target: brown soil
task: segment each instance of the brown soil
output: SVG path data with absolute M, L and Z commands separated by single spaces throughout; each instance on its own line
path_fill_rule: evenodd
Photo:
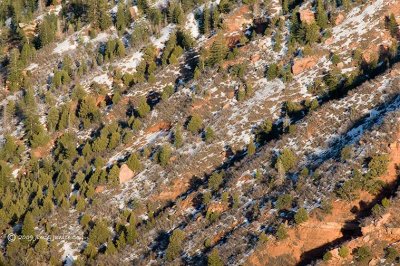
M 281 241 L 271 241 L 257 248 L 255 252 L 248 258 L 247 265 L 265 265 L 269 257 L 277 257 L 283 255 L 290 255 L 294 257 L 297 262 L 304 260 L 306 256 L 314 256 L 313 251 L 317 252 L 320 247 L 328 246 L 338 240 L 345 238 L 344 232 L 347 230 L 352 230 L 359 226 L 351 221 L 357 221 L 358 214 L 364 210 L 364 208 L 374 201 L 374 196 L 366 192 L 361 192 L 358 200 L 347 202 L 338 200 L 333 203 L 332 213 L 324 216 L 321 220 L 314 216 L 310 218 L 307 222 L 293 228 L 288 229 L 288 238 Z M 397 170 L 396 166 L 400 163 L 400 141 L 390 144 L 390 162 L 388 166 L 388 172 L 379 179 L 388 184 L 393 184 L 397 179 Z M 396 241 L 400 240 L 400 234 L 397 235 L 392 232 L 385 238 L 391 240 L 395 239 Z M 363 237 L 356 239 L 352 246 L 357 246 Z M 400 131 L 397 139 L 400 140 Z M 318 257 L 324 254 L 317 254 Z

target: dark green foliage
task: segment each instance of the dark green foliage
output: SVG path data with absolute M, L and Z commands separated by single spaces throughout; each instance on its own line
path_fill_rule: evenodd
M 178 257 L 181 252 L 182 248 L 183 241 L 185 237 L 185 233 L 181 230 L 179 229 L 175 229 L 169 239 L 169 243 L 166 252 L 166 257 L 168 261 L 172 261 Z
M 215 136 L 214 130 L 210 127 L 207 127 L 205 130 L 205 140 L 207 143 L 211 143 L 214 140 Z
M 332 258 L 332 253 L 328 251 L 329 252 L 326 252 L 323 256 L 323 261 L 325 261 L 326 262 L 331 260 Z
M 284 194 L 280 196 L 279 196 L 276 202 L 276 207 L 278 210 L 282 210 L 286 209 L 287 210 L 291 209 L 293 200 L 293 197 L 289 194 Z
M 166 85 L 168 86 L 165 86 L 161 95 L 161 98 L 164 100 L 166 100 L 173 95 L 174 91 L 174 86 L 170 85 Z
M 45 16 L 43 21 L 39 26 L 39 36 L 38 34 L 39 43 L 38 47 L 43 47 L 49 44 L 54 41 L 56 35 L 57 27 L 57 19 L 56 15 L 52 14 L 51 15 L 47 15 Z
M 140 160 L 138 159 L 138 155 L 136 153 L 132 153 L 129 157 L 126 163 L 131 170 L 135 172 L 139 171 L 142 167 Z
M 224 264 L 221 258 L 220 257 L 218 250 L 215 247 L 211 252 L 207 259 L 207 265 L 210 266 L 223 266 Z
M 307 221 L 308 219 L 308 214 L 306 210 L 307 209 L 301 208 L 297 211 L 297 212 L 294 217 L 296 224 L 300 224 Z
M 283 167 L 286 172 L 292 170 L 297 164 L 298 159 L 296 155 L 289 149 L 285 148 L 282 152 L 278 157 L 277 162 L 281 162 Z
M 31 213 L 29 212 L 27 212 L 24 218 L 23 224 L 22 227 L 22 232 L 21 230 L 22 235 L 26 236 L 27 237 L 32 237 L 32 239 L 35 235 L 35 229 L 34 231 L 35 224 L 34 219 Z
M 276 236 L 278 240 L 282 240 L 287 238 L 288 236 L 287 232 L 286 227 L 284 224 L 280 224 L 278 228 L 277 229 Z
M 199 132 L 202 127 L 202 122 L 203 124 L 202 118 L 197 114 L 193 114 L 191 117 L 189 122 L 187 126 L 187 129 L 194 134 Z
M 316 3 L 316 11 L 317 9 L 316 18 L 317 23 L 320 28 L 325 29 L 328 25 L 328 18 L 327 13 L 325 9 L 323 0 L 317 0 Z
M 386 155 L 374 155 L 368 165 L 369 171 L 370 172 L 368 172 L 371 177 L 378 177 L 386 173 L 387 171 L 389 160 L 388 156 Z
M 267 69 L 267 78 L 270 80 L 272 80 L 278 77 L 279 72 L 278 65 L 274 63 L 272 64 L 270 64 Z
M 100 118 L 100 112 L 96 104 L 96 101 L 94 97 L 88 96 L 84 98 L 84 99 L 80 101 L 78 109 L 78 116 L 81 120 L 83 124 L 84 128 L 85 128 L 89 127 L 92 123 L 99 122 Z
M 141 97 L 137 106 L 137 110 L 138 114 L 141 118 L 145 117 L 151 110 L 150 106 L 149 106 L 145 97 Z
M 134 26 L 133 31 L 131 35 L 131 43 L 132 47 L 136 47 L 134 48 L 140 47 L 148 42 L 150 35 L 148 27 L 144 22 L 138 22 L 134 24 Z
M 223 172 L 217 173 L 219 172 L 214 172 L 210 177 L 208 181 L 208 185 L 209 189 L 214 190 L 218 190 L 223 181 L 224 172 L 223 174 Z
M 386 26 L 387 28 L 390 32 L 392 37 L 397 38 L 398 36 L 399 30 L 399 26 L 393 13 L 391 13 L 389 17 L 386 17 Z
M 157 158 L 161 166 L 165 167 L 169 163 L 172 151 L 171 150 L 170 146 L 167 144 L 163 146 L 159 150 Z
M 177 126 L 176 130 L 175 131 L 173 136 L 174 144 L 175 147 L 178 148 L 182 147 L 183 143 L 183 141 L 182 130 L 180 126 Z
M 222 36 L 217 36 L 216 39 L 211 46 L 210 50 L 210 54 L 208 59 L 207 62 L 211 67 L 217 66 L 222 63 L 222 61 L 226 58 L 228 51 L 227 46 Z
M 89 235 L 89 243 L 93 244 L 94 246 L 98 246 L 103 243 L 106 243 L 109 239 L 111 237 L 111 233 L 108 228 L 106 223 L 104 221 L 100 220 L 96 222 L 93 228 L 90 232 Z
M 388 247 L 386 250 L 386 254 L 385 256 L 388 262 L 394 262 L 395 260 L 399 258 L 399 253 L 397 249 L 393 247 Z
M 372 253 L 370 248 L 367 246 L 361 246 L 356 250 L 355 255 L 356 260 L 361 262 L 365 262 L 369 261 L 372 257 Z
M 346 258 L 350 253 L 349 249 L 348 247 L 343 245 L 343 246 L 340 247 L 338 251 L 339 256 L 343 257 L 341 258 Z

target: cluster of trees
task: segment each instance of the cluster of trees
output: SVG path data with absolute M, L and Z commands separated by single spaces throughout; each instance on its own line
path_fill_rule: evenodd
M 386 173 L 388 166 L 389 159 L 387 155 L 384 154 L 380 155 L 373 155 L 368 165 L 368 170 L 364 175 L 357 169 L 353 169 L 353 175 L 351 179 L 345 181 L 336 191 L 338 196 L 342 198 L 350 201 L 356 199 L 358 196 L 358 191 L 363 190 L 375 195 L 380 192 L 384 185 L 383 181 L 379 180 L 378 177 Z

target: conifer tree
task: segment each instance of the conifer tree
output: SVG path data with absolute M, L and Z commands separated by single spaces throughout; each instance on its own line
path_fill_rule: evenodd
M 123 35 L 122 34 L 125 30 L 127 23 L 126 13 L 124 4 L 121 1 L 118 5 L 118 7 L 116 17 L 116 21 L 115 25 L 119 35 Z
M 328 18 L 327 13 L 324 6 L 323 0 L 317 0 L 316 5 L 316 11 L 317 9 L 316 15 L 316 19 L 317 23 L 320 28 L 324 29 L 327 27 L 328 23 Z

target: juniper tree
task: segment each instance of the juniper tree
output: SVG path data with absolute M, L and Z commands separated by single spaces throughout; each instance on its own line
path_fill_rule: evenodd
M 187 126 L 187 129 L 194 134 L 199 132 L 199 131 L 202 127 L 202 118 L 197 114 L 193 114 L 191 117 L 189 122 Z
M 182 248 L 183 241 L 185 237 L 185 233 L 181 230 L 179 229 L 175 229 L 169 239 L 169 243 L 166 252 L 166 257 L 168 261 L 172 261 L 178 257 L 181 252 Z

